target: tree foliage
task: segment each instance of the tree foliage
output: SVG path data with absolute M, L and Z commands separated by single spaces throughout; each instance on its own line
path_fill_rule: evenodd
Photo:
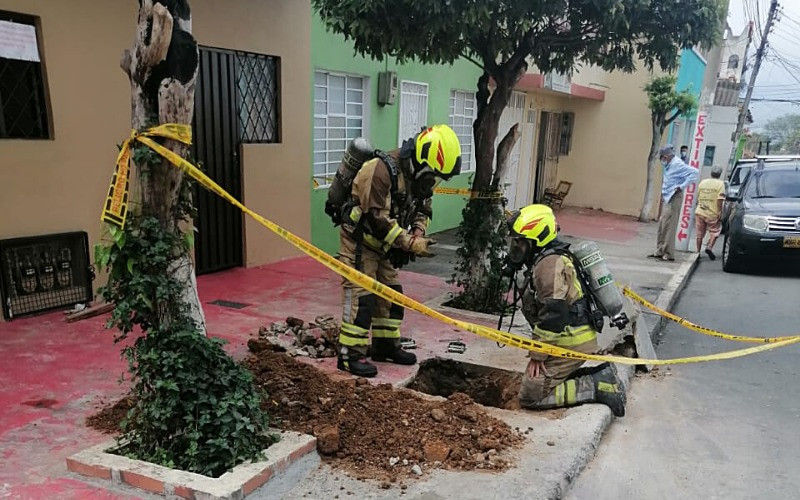
M 797 154 L 800 150 L 800 114 L 787 114 L 782 116 L 775 118 L 766 123 L 764 130 L 764 135 L 771 141 L 770 152 L 790 153 Z
M 644 88 L 648 98 L 648 106 L 651 112 L 654 127 L 657 127 L 662 135 L 666 127 L 679 117 L 689 115 L 697 108 L 697 99 L 688 88 L 677 92 L 676 87 L 677 79 L 673 74 L 654 78 Z
M 644 198 L 640 212 L 639 220 L 646 221 L 650 219 L 654 200 L 654 180 L 659 149 L 665 129 L 679 117 L 691 114 L 697 108 L 697 100 L 688 88 L 678 92 L 676 88 L 677 78 L 671 74 L 654 78 L 643 88 L 648 97 L 648 106 L 651 112 L 652 132 L 652 138 L 647 160 L 647 175 Z
M 633 71 L 638 57 L 649 67 L 658 65 L 665 70 L 675 69 L 680 48 L 715 41 L 717 23 L 724 11 L 719 0 L 513 0 L 396 0 L 391 2 L 356 0 L 312 0 L 327 27 L 353 41 L 357 53 L 380 60 L 389 55 L 401 61 L 416 60 L 426 63 L 451 63 L 462 56 L 476 59 L 489 71 L 511 59 L 529 58 L 542 72 L 569 72 L 578 63 L 594 64 L 607 70 L 621 69 Z

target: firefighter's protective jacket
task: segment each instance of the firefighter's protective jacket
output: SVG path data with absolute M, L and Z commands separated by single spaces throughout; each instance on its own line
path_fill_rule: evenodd
M 557 253 L 551 253 L 538 260 L 533 268 L 532 290 L 526 290 L 523 299 L 523 314 L 534 329 L 534 334 L 542 341 L 567 348 L 579 345 L 596 338 L 596 332 L 591 324 L 590 315 L 582 284 L 572 261 L 568 256 Z M 531 353 L 532 358 L 541 360 L 546 359 L 547 355 Z
M 350 221 L 342 226 L 342 231 L 352 237 L 359 220 L 363 217 L 363 242 L 366 247 L 378 252 L 385 252 L 394 246 L 408 250 L 412 237 L 398 221 L 405 219 L 409 204 L 401 202 L 409 196 L 405 177 L 402 172 L 398 172 L 396 192 L 398 199 L 392 199 L 392 177 L 388 166 L 377 157 L 363 164 L 353 180 L 352 194 L 354 207 L 350 214 Z M 413 216 L 410 224 L 412 229 L 419 229 L 425 232 L 429 223 L 431 212 L 431 198 L 419 202 L 420 207 Z M 397 159 L 393 153 L 389 155 Z

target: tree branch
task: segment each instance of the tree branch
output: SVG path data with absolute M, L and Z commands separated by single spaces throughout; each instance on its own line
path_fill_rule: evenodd
M 666 119 L 664 123 L 665 126 L 670 124 L 675 120 L 681 115 L 681 112 L 680 111 L 676 111 L 671 117 Z
M 482 70 L 486 71 L 486 69 L 483 64 L 482 64 L 475 59 L 465 53 L 461 52 L 461 57 L 472 63 Z

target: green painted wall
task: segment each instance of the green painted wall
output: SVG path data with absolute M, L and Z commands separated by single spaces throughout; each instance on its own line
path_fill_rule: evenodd
M 398 80 L 410 80 L 428 84 L 428 124 L 448 123 L 450 93 L 451 89 L 475 91 L 480 71 L 474 64 L 461 60 L 451 66 L 425 65 L 415 63 L 399 65 L 391 61 L 377 62 L 355 55 L 351 44 L 339 35 L 328 33 L 315 14 L 312 23 L 312 69 L 335 71 L 368 77 L 370 87 L 368 113 L 369 138 L 374 147 L 387 150 L 397 147 L 399 120 L 399 95 L 396 104 L 382 107 L 377 104 L 378 73 L 387 69 L 398 73 Z M 334 253 L 338 250 L 339 234 L 324 211 L 324 204 L 327 197 L 327 188 L 312 188 L 311 226 L 313 244 L 330 253 Z M 466 201 L 466 197 L 454 195 L 435 195 L 433 203 L 434 215 L 431 227 L 432 232 L 456 227 L 460 223 L 462 210 Z M 441 186 L 466 187 L 470 184 L 470 173 L 464 173 Z M 309 175 L 313 177 L 313 165 L 309 165 Z M 313 115 L 311 122 L 313 128 Z

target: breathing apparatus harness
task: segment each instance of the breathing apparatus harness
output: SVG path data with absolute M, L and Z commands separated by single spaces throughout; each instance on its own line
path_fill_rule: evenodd
M 531 284 L 534 267 L 543 259 L 551 255 L 559 255 L 567 257 L 572 262 L 583 291 L 583 297 L 569 306 L 570 314 L 593 326 L 598 333 L 602 331 L 604 324 L 604 315 L 599 305 L 599 300 L 590 285 L 591 281 L 587 272 L 576 257 L 569 249 L 570 244 L 557 241 L 552 242 L 539 252 L 534 252 L 530 241 L 525 240 L 527 248 L 521 256 L 518 252 L 509 252 L 503 274 L 510 277 L 510 284 L 507 294 L 513 291 L 512 302 L 512 314 L 508 329 L 510 333 L 517 307 L 525 291 L 529 286 L 535 292 Z M 525 279 L 521 288 L 518 284 L 517 274 L 524 266 L 528 268 L 524 272 Z M 497 330 L 501 329 L 505 311 L 503 310 L 500 315 Z M 623 328 L 624 324 L 611 324 L 619 329 Z M 497 343 L 498 347 L 505 347 L 505 345 Z

